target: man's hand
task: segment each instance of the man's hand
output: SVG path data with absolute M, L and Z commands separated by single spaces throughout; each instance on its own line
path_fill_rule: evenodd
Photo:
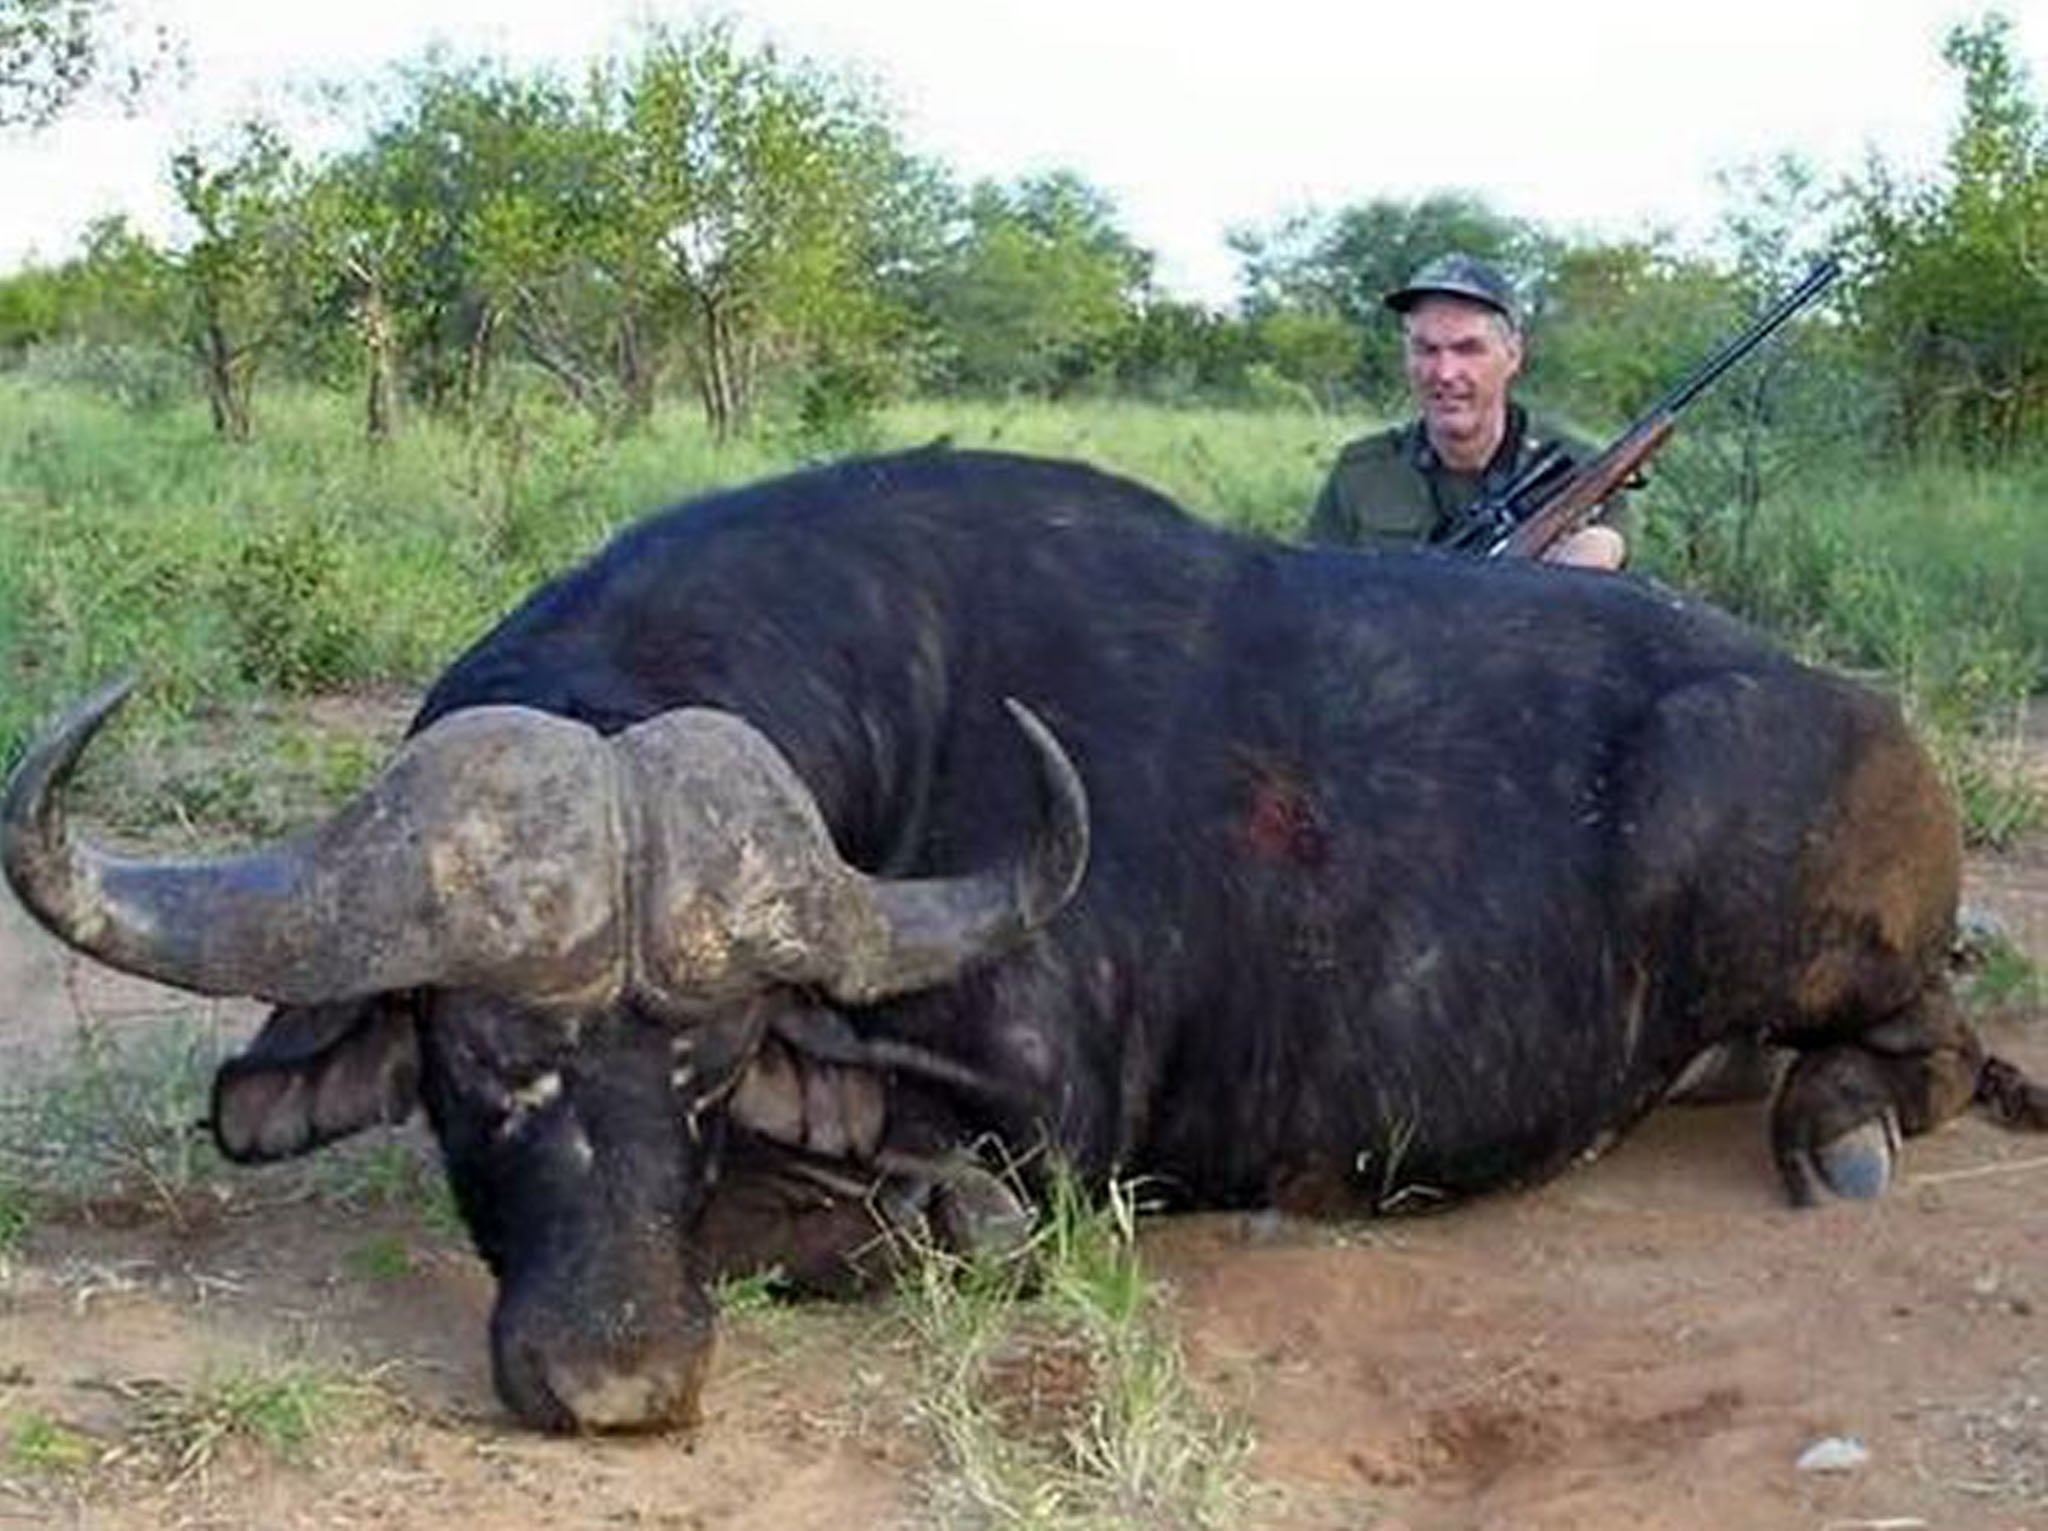
M 1620 569 L 1627 559 L 1627 544 L 1623 536 L 1611 526 L 1596 524 L 1584 527 L 1556 542 L 1542 554 L 1542 561 L 1577 567 L 1610 571 Z

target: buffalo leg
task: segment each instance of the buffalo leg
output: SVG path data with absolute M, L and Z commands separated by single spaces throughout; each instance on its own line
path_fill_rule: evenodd
M 713 1279 L 773 1273 L 788 1289 L 809 1296 L 847 1296 L 886 1283 L 894 1269 L 892 1249 L 901 1230 L 884 1190 L 850 1184 L 842 1188 L 827 1187 L 814 1179 L 768 1166 L 749 1166 L 723 1174 L 707 1205 L 697 1236 Z
M 1969 1107 L 1985 1060 L 1979 1041 L 1942 980 L 1905 1011 L 1845 1041 L 1804 1052 L 1789 1069 L 1772 1108 L 1772 1148 L 1789 1196 L 1795 1205 L 1812 1205 L 1825 1194 L 1864 1199 L 1881 1194 L 1891 1179 L 1901 1138 L 1926 1133 Z
M 784 1285 L 805 1296 L 846 1296 L 884 1284 L 922 1250 L 937 1248 L 961 1254 L 999 1257 L 1017 1252 L 1030 1237 L 1033 1211 L 1005 1180 L 960 1151 L 931 1159 L 884 1150 L 871 1165 L 826 1161 L 757 1142 L 741 1146 L 710 1199 L 698 1235 L 714 1279 L 776 1271 Z

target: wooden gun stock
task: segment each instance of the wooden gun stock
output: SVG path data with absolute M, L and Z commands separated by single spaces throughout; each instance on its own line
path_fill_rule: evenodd
M 1638 422 L 1631 430 L 1580 468 L 1574 469 L 1553 492 L 1542 499 L 1535 509 L 1486 550 L 1488 556 L 1539 558 L 1561 540 L 1597 520 L 1606 502 L 1636 477 L 1644 463 L 1667 443 L 1676 426 L 1675 414 L 1665 411 Z

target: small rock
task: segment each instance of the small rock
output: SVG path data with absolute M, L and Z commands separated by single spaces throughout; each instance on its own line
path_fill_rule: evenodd
M 1951 965 L 1966 970 L 1981 967 L 1995 949 L 2014 944 L 2010 928 L 1997 914 L 1982 906 L 1965 904 L 1958 908 L 1955 937 L 1950 953 Z
M 1797 1459 L 1796 1468 L 1803 1472 L 1840 1473 L 1852 1471 L 1868 1463 L 1870 1453 L 1860 1441 L 1852 1437 L 1826 1437 L 1812 1443 Z

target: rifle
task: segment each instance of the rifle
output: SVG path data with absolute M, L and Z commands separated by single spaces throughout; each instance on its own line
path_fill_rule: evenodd
M 1597 520 L 1607 499 L 1636 480 L 1642 465 L 1667 443 L 1674 430 L 1678 413 L 1802 309 L 1814 302 L 1839 275 L 1839 263 L 1831 257 L 1818 262 L 1806 277 L 1740 334 L 1720 348 L 1588 462 L 1575 465 L 1559 444 L 1547 445 L 1503 490 L 1475 501 L 1438 545 L 1486 557 L 1538 557 L 1562 538 Z

